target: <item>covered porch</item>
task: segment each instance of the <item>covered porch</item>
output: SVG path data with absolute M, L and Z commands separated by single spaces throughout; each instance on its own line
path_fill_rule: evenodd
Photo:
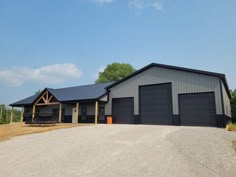
M 105 94 L 101 97 L 92 99 L 70 100 L 65 100 L 61 101 L 56 97 L 46 88 L 33 102 L 32 104 L 24 105 L 12 105 L 12 113 L 15 106 L 16 107 L 22 106 L 21 121 L 27 124 L 35 124 L 70 123 L 77 124 L 88 123 L 95 124 L 102 123 L 106 123 L 105 110 L 105 105 L 107 96 Z M 13 119 L 13 112 L 11 115 L 11 123 Z

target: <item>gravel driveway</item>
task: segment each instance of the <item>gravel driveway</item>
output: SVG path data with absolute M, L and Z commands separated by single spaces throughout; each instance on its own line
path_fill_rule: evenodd
M 7 177 L 92 177 L 96 176 L 105 177 L 114 177 L 119 176 L 126 177 L 196 177 L 204 177 L 235 176 L 236 172 L 236 156 L 232 148 L 232 140 L 236 140 L 236 133 L 230 132 L 217 128 L 189 127 L 163 126 L 141 125 L 100 125 L 96 126 L 84 126 L 68 129 L 64 129 L 48 132 L 17 137 L 7 141 L 0 142 L 0 177 Z

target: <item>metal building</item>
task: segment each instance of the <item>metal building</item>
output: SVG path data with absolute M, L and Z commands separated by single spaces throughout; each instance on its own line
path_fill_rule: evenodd
M 137 123 L 150 124 L 173 125 L 221 126 L 224 126 L 227 120 L 231 117 L 230 100 L 230 94 L 225 75 L 223 74 L 172 66 L 152 63 L 129 76 L 108 86 L 109 100 L 105 107 L 106 115 L 112 115 L 115 123 Z
M 230 98 L 230 93 L 226 79 L 224 74 L 179 67 L 153 63 L 114 83 L 96 84 L 59 89 L 50 89 L 46 88 L 41 94 L 32 96 L 12 104 L 13 107 L 24 107 L 24 120 L 28 119 L 32 123 L 37 120 L 41 122 L 52 119 L 57 122 L 82 123 L 106 123 L 106 116 L 113 116 L 113 123 L 126 124 L 146 124 L 169 125 L 211 126 L 218 127 L 224 127 L 231 117 Z

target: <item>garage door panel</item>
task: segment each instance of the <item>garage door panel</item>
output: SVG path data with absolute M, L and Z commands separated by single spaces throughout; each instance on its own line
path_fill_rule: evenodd
M 155 85 L 141 86 L 140 89 L 140 112 L 141 120 L 143 124 L 149 124 L 172 125 L 172 105 L 171 88 L 171 84 L 167 83 L 169 84 L 161 84 Z
M 134 122 L 134 117 L 133 119 L 134 113 L 134 99 L 132 98 L 114 98 L 116 99 L 112 99 L 112 114 L 114 121 L 114 123 L 125 124 L 129 124 Z
M 184 94 L 179 96 L 181 124 L 183 125 L 198 126 L 216 126 L 216 117 L 215 98 L 214 93 L 199 93 L 195 94 Z

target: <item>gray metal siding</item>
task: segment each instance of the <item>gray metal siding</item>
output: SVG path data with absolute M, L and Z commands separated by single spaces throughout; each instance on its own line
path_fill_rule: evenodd
M 108 101 L 108 95 L 107 94 L 105 95 L 98 100 L 106 102 Z
M 111 103 L 112 98 L 130 97 L 134 97 L 134 114 L 137 115 L 139 114 L 139 86 L 142 85 L 157 84 L 171 82 L 172 86 L 173 114 L 179 114 L 178 101 L 178 94 L 184 93 L 207 92 L 215 92 L 215 96 L 216 110 L 217 114 L 222 114 L 219 78 L 217 77 L 188 72 L 169 69 L 158 67 L 151 67 L 150 69 L 146 70 L 115 86 L 110 89 L 109 101 L 106 105 L 106 115 L 111 115 L 112 106 Z
M 232 117 L 231 113 L 231 109 L 230 100 L 228 96 L 224 85 L 222 81 L 220 81 L 222 86 L 223 101 L 224 105 L 224 109 L 225 115 L 230 116 L 228 117 Z

